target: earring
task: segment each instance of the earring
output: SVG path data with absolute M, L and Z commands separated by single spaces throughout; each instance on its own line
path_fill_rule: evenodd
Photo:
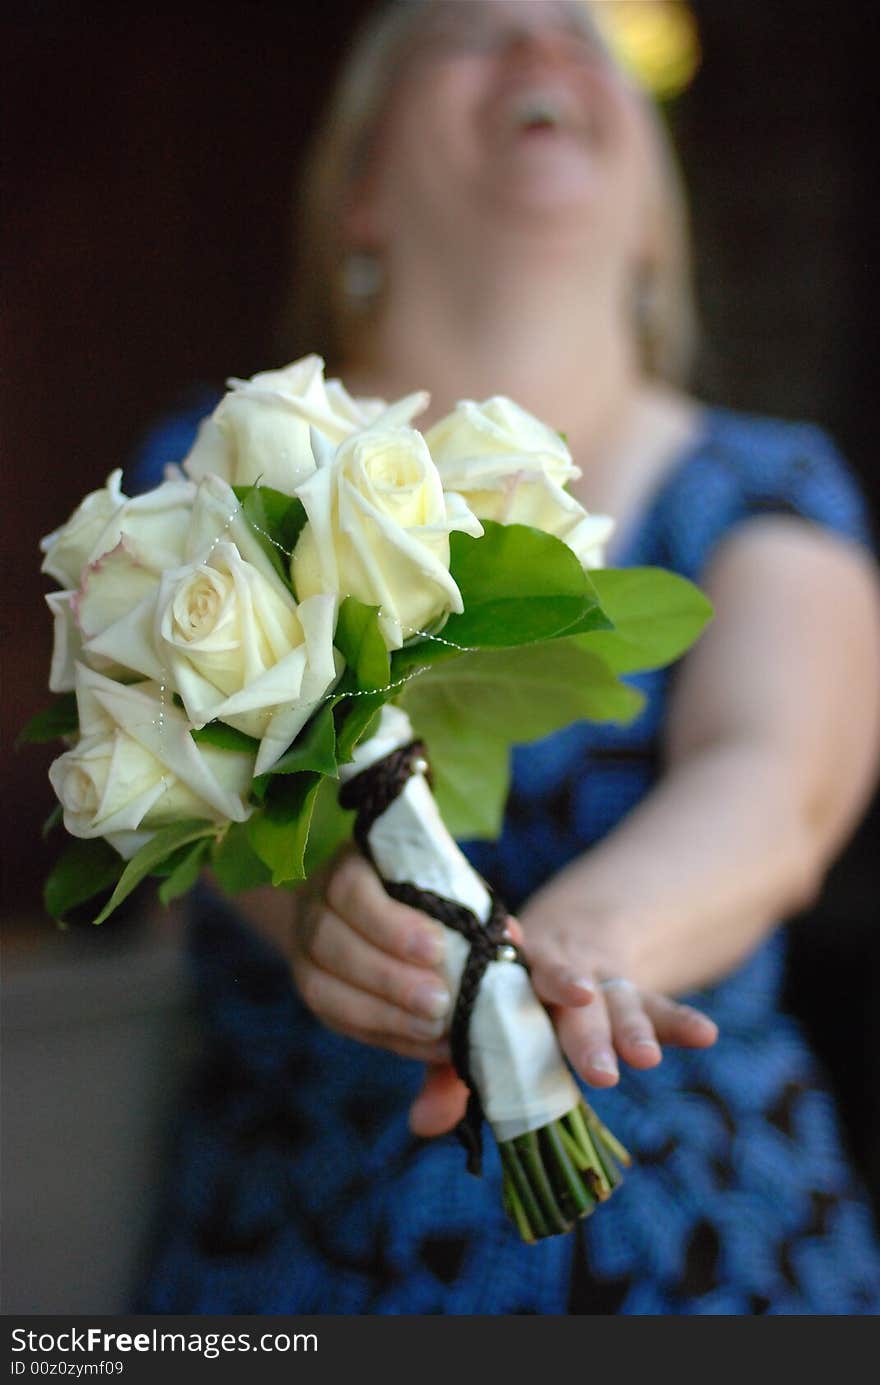
M 383 284 L 384 276 L 382 263 L 376 254 L 365 251 L 352 251 L 343 261 L 343 287 L 345 295 L 357 306 L 364 309 L 369 308 L 378 296 Z
M 660 311 L 660 289 L 653 266 L 644 263 L 637 270 L 633 280 L 631 292 L 632 318 L 636 335 L 641 344 L 646 358 L 650 359 L 653 354 L 658 334 Z

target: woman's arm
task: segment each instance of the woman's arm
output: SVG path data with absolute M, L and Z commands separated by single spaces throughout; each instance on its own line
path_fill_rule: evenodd
M 615 831 L 535 895 L 521 918 L 536 962 L 561 947 L 577 956 L 583 935 L 594 945 L 609 947 L 638 986 L 677 993 L 715 981 L 742 960 L 777 922 L 813 899 L 827 867 L 862 812 L 876 775 L 880 742 L 880 622 L 875 571 L 861 551 L 797 520 L 770 518 L 749 522 L 723 545 L 702 584 L 716 607 L 715 621 L 682 665 L 673 693 L 666 730 L 667 770 L 658 785 Z
M 875 567 L 862 551 L 797 519 L 767 518 L 746 523 L 722 545 L 702 584 L 715 605 L 716 619 L 678 672 L 666 730 L 667 770 L 655 789 L 608 837 L 554 878 L 532 898 L 520 917 L 536 984 L 545 995 L 555 996 L 562 973 L 627 976 L 641 989 L 677 994 L 713 982 L 735 967 L 778 922 L 814 898 L 827 868 L 863 810 L 876 775 L 880 734 L 880 609 Z M 590 1053 L 609 1045 L 609 1019 L 601 1004 L 580 1012 L 565 1009 L 558 1018 L 564 1045 L 578 1068 L 590 1067 Z

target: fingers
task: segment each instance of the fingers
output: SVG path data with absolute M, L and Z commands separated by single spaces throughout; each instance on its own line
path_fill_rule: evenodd
M 328 1027 L 347 1035 L 372 1036 L 371 1042 L 378 1042 L 380 1034 L 413 1044 L 439 1040 L 443 1032 L 445 1021 L 412 1014 L 383 999 L 324 970 L 305 957 L 294 958 L 294 974 L 304 1002 Z
M 448 1064 L 449 1050 L 445 1035 L 453 1003 L 443 979 L 444 929 L 425 915 L 388 897 L 372 866 L 352 852 L 331 869 L 323 894 L 314 893 L 303 905 L 294 938 L 292 962 L 295 978 L 305 1002 L 325 1025 L 349 1037 L 433 1065 L 430 1079 L 411 1110 L 411 1127 L 416 1134 L 436 1135 L 454 1126 L 463 1113 L 467 1092 Z M 655 993 L 640 991 L 631 981 L 610 974 L 614 959 L 591 957 L 589 969 L 580 974 L 557 958 L 578 954 L 565 945 L 531 955 L 532 980 L 539 995 L 553 1007 L 561 1044 L 577 1072 L 595 1087 L 612 1087 L 619 1079 L 619 1059 L 636 1069 L 652 1068 L 662 1060 L 662 1045 L 705 1048 L 717 1039 L 717 1028 L 706 1016 Z M 524 934 L 516 918 L 507 920 L 508 935 L 521 946 Z
M 384 1000 L 399 1009 L 428 1020 L 446 1020 L 450 1011 L 451 997 L 439 973 L 398 960 L 394 955 L 375 946 L 331 910 L 323 909 L 302 941 L 306 962 L 358 989 Z
M 601 983 L 602 995 L 609 1014 L 614 1045 L 617 1052 L 630 1066 L 639 1069 L 653 1068 L 662 1061 L 662 1045 L 695 1048 L 709 1047 L 717 1040 L 718 1030 L 713 1021 L 694 1008 L 677 1003 L 665 996 L 652 992 L 640 992 L 634 984 L 623 978 L 615 978 Z
M 573 1005 L 587 1004 L 596 996 L 596 985 L 591 977 L 578 975 L 567 966 L 542 961 L 541 956 L 529 951 L 530 969 L 532 983 L 538 994 L 549 1003 Z M 515 917 L 508 916 L 505 927 L 506 936 L 525 952 L 526 948 L 525 936 L 521 925 Z
M 431 1068 L 428 1073 L 422 1090 L 410 1109 L 409 1124 L 414 1134 L 426 1138 L 443 1134 L 452 1129 L 463 1117 L 467 1105 L 468 1091 L 449 1063 Z
M 618 1063 L 614 1049 L 610 1017 L 603 999 L 600 994 L 592 1004 L 579 1008 L 566 1007 L 558 1010 L 556 1020 L 558 1034 L 564 1050 L 578 1073 L 589 1083 L 598 1087 L 607 1087 L 615 1085 L 619 1077 Z
M 401 959 L 418 965 L 437 966 L 442 962 L 444 951 L 443 928 L 420 912 L 394 900 L 386 893 L 376 872 L 367 862 L 352 852 L 343 857 L 331 876 L 326 890 L 326 901 L 330 909 L 376 947 Z
M 393 1053 L 400 1057 L 431 1065 L 448 1064 L 451 1060 L 451 1051 L 447 1039 L 431 1041 L 408 1040 L 389 1033 L 374 1033 L 370 1031 L 353 1030 L 349 1029 L 345 1032 L 346 1037 L 371 1047 L 376 1047 Z
M 654 1068 L 661 1062 L 663 1045 L 694 1048 L 710 1047 L 718 1037 L 718 1029 L 712 1020 L 694 1008 L 679 1004 L 662 995 L 641 991 L 625 978 L 614 978 L 598 983 L 598 994 L 589 1006 L 559 1008 L 556 1013 L 556 1027 L 564 1050 L 578 1073 L 591 1085 L 605 1087 L 614 1085 L 619 1077 L 618 1059 L 639 1070 Z
M 436 962 L 443 954 L 443 930 L 420 913 L 389 899 L 372 867 L 353 854 L 343 858 L 330 874 L 323 893 L 316 891 L 303 899 L 291 949 L 291 963 L 296 983 L 306 1004 L 327 1027 L 360 1041 L 391 1049 L 400 1055 L 432 1062 L 447 1056 L 449 1050 L 437 1047 L 448 1021 L 452 1001 L 440 970 L 427 964 L 429 958 Z
M 571 969 L 559 964 L 547 964 L 538 959 L 532 962 L 530 958 L 530 971 L 533 985 L 540 996 L 550 1004 L 569 1006 L 585 1006 L 594 1001 L 597 995 L 597 985 L 591 976 L 577 976 Z
M 615 1050 L 630 1066 L 640 1069 L 653 1067 L 660 1063 L 662 1055 L 652 1021 L 646 1011 L 642 994 L 634 984 L 624 978 L 613 978 L 602 983 L 602 998 L 607 1009 Z
M 575 972 L 570 966 L 543 957 L 540 952 L 529 950 L 530 974 L 535 991 L 548 1003 L 556 1005 L 579 1006 L 588 1004 L 595 998 L 598 989 L 592 976 Z M 507 921 L 507 931 L 513 941 L 525 950 L 525 939 L 521 925 L 515 918 L 509 917 Z
M 655 1034 L 661 1044 L 692 1048 L 710 1047 L 718 1037 L 718 1026 L 707 1016 L 695 1008 L 677 1003 L 664 996 L 654 993 L 646 993 L 644 997 L 644 1009 L 654 1025 Z

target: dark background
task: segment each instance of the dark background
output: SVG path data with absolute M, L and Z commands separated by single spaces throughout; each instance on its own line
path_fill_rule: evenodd
M 370 0 L 327 0 L 323 5 L 279 3 L 108 6 L 21 0 L 3 27 L 5 311 L 4 502 L 4 784 L 5 928 L 17 936 L 50 927 L 41 916 L 38 888 L 56 847 L 42 843 L 39 828 L 51 804 L 45 773 L 51 753 L 12 750 L 16 729 L 44 702 L 51 639 L 36 542 L 128 456 L 158 415 L 174 407 L 189 387 L 279 364 L 276 326 L 291 274 L 290 185 L 352 23 Z M 692 204 L 704 337 L 696 383 L 703 397 L 734 407 L 817 421 L 834 432 L 878 511 L 873 381 L 877 217 L 870 207 L 876 49 L 863 30 L 868 7 L 793 0 L 704 0 L 696 4 L 705 58 L 696 82 L 671 110 Z M 813 1030 L 844 1100 L 853 1145 L 868 1176 L 880 1185 L 880 1119 L 870 1093 L 880 1089 L 880 1026 L 875 1018 L 880 952 L 873 930 L 875 811 L 834 873 L 821 905 L 794 927 L 791 1002 Z

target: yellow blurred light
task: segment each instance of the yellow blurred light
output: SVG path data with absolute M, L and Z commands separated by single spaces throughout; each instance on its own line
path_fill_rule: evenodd
M 629 74 L 659 100 L 668 100 L 680 94 L 691 82 L 699 66 L 701 54 L 696 22 L 686 0 L 585 0 L 612 54 Z

